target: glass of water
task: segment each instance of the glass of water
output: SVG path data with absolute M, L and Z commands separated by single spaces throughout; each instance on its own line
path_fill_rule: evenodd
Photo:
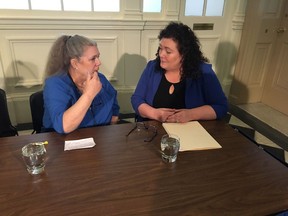
M 180 146 L 180 139 L 177 135 L 171 134 L 166 134 L 162 136 L 161 141 L 161 149 L 162 159 L 163 161 L 168 163 L 172 163 L 176 161 Z
M 46 156 L 46 151 L 45 147 L 43 143 L 29 143 L 22 148 L 22 156 L 26 166 L 28 172 L 33 175 L 42 173 L 44 171 Z

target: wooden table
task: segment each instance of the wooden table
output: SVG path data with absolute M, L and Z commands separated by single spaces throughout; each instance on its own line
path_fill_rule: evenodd
M 125 134 L 132 128 L 134 124 L 124 124 L 82 129 L 76 131 L 68 135 L 60 135 L 56 133 L 47 133 L 14 137 L 0 138 L 0 215 L 57 215 L 158 215 L 266 215 L 288 209 L 288 171 L 286 167 L 222 121 L 206 121 L 201 123 L 204 127 L 221 145 L 222 149 L 200 151 L 180 152 L 175 164 L 167 164 L 162 162 L 159 150 L 160 137 L 165 132 L 161 125 L 156 122 L 149 122 L 158 126 L 158 134 L 152 142 L 143 142 L 143 137 L 132 135 L 127 138 Z M 21 149 L 24 144 L 46 140 L 50 143 L 47 147 L 48 157 L 45 173 L 35 176 L 28 174 L 21 157 Z M 96 143 L 95 147 L 88 149 L 64 151 L 64 141 L 84 138 L 93 137 Z

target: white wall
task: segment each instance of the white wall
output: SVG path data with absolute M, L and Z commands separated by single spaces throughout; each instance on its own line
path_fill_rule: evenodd
M 68 13 L 64 16 L 58 12 L 25 12 L 0 11 L 0 87 L 6 90 L 9 106 L 10 116 L 13 124 L 17 124 L 31 122 L 31 117 L 29 105 L 29 96 L 34 92 L 41 89 L 44 77 L 43 73 L 49 50 L 54 40 L 61 34 L 81 34 L 96 40 L 100 49 L 102 63 L 100 71 L 104 73 L 118 91 L 118 97 L 122 113 L 133 112 L 130 102 L 130 97 L 147 61 L 154 58 L 158 45 L 158 33 L 170 20 L 180 20 L 193 27 L 193 19 L 186 19 L 183 15 L 183 9 L 184 1 L 174 0 L 163 1 L 164 9 L 160 15 L 141 13 L 141 0 L 121 0 L 123 11 L 117 15 L 108 14 L 100 16 L 93 14 Z M 228 93 L 231 83 L 234 63 L 236 54 L 241 36 L 241 32 L 244 19 L 244 1 L 230 0 L 225 3 L 227 12 L 217 32 L 211 35 L 207 31 L 197 32 L 205 53 L 210 59 L 226 93 Z M 233 46 L 220 47 L 221 44 L 233 44 Z

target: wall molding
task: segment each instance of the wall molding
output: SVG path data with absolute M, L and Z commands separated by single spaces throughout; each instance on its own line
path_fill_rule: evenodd
M 116 20 L 110 19 L 104 20 L 99 20 L 88 18 L 72 18 L 67 19 L 63 18 L 35 18 L 31 17 L 27 18 L 28 17 L 2 18 L 0 16 L 0 30 L 62 30 L 64 25 L 66 30 L 84 30 L 82 29 L 91 30 L 129 30 L 160 29 L 164 27 L 169 21 L 165 20 L 161 21 L 151 21 L 129 20 Z
M 244 25 L 245 18 L 245 14 L 243 13 L 239 14 L 235 14 L 232 20 L 232 29 L 235 30 L 242 30 Z

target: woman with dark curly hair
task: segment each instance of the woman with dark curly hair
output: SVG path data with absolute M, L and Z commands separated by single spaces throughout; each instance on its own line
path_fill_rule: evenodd
M 180 122 L 182 123 L 195 120 L 208 120 L 219 119 L 225 116 L 228 110 L 228 106 L 227 99 L 218 80 L 216 75 L 208 61 L 201 51 L 199 40 L 194 33 L 188 26 L 181 23 L 171 22 L 165 29 L 161 30 L 158 37 L 159 41 L 159 47 L 156 55 L 156 59 L 149 62 L 142 74 L 134 93 L 131 98 L 132 105 L 137 115 L 142 119 L 152 119 L 164 122 Z

